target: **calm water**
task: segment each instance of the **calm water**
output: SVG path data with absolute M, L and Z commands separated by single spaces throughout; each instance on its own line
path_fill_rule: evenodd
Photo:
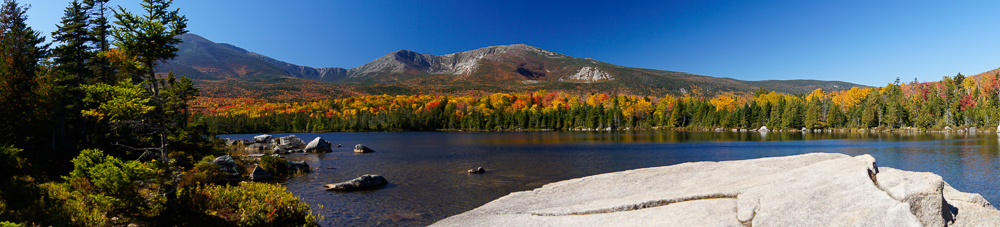
M 786 133 L 728 132 L 555 132 L 483 133 L 405 132 L 397 133 L 293 133 L 307 141 L 317 136 L 343 146 L 325 154 L 288 154 L 289 160 L 306 160 L 312 168 L 320 168 L 309 174 L 292 177 L 283 182 L 294 195 L 301 197 L 326 218 L 321 224 L 325 226 L 423 226 L 482 205 L 512 192 L 534 189 L 548 183 L 603 173 L 697 161 L 737 160 L 818 152 L 844 153 L 850 155 L 870 154 L 876 158 L 879 165 L 914 171 L 935 172 L 960 191 L 979 193 L 995 204 L 1000 202 L 1000 172 L 998 135 L 991 133 L 981 133 L 973 135 L 939 134 Z M 351 179 L 363 174 L 381 174 L 389 180 L 390 185 L 377 190 L 348 192 L 331 192 L 323 190 L 322 185 Z M 353 154 L 353 145 L 363 143 L 377 152 L 364 154 Z M 482 175 L 466 174 L 466 169 L 483 166 L 488 172 Z M 252 135 L 222 135 L 222 137 L 252 139 Z M 275 136 L 284 136 L 292 134 L 271 134 Z

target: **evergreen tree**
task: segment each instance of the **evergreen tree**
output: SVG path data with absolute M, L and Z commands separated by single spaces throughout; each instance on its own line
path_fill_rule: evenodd
M 820 120 L 820 110 L 821 106 L 820 106 L 818 98 L 813 98 L 808 104 L 806 110 L 804 114 L 804 126 L 809 129 L 824 128 Z
M 58 70 L 66 76 L 70 86 L 77 86 L 80 84 L 88 83 L 92 74 L 86 62 L 92 57 L 93 53 L 88 45 L 92 40 L 88 28 L 88 19 L 87 8 L 77 0 L 74 0 L 65 10 L 61 22 L 57 26 L 57 30 L 51 33 L 54 41 L 61 44 L 53 49 L 52 52 Z
M 28 136 L 24 130 L 31 129 L 29 120 L 33 115 L 34 108 L 32 104 L 36 98 L 34 94 L 36 86 L 35 82 L 39 61 L 45 57 L 48 45 L 43 45 L 44 39 L 39 32 L 34 30 L 27 25 L 27 7 L 22 6 L 14 0 L 5 0 L 0 13 L 0 61 L 0 102 L 0 136 L 10 139 L 3 143 L 22 143 Z
M 90 10 L 89 21 L 89 31 L 93 45 L 92 49 L 98 53 L 91 55 L 90 66 L 99 82 L 110 83 L 118 80 L 112 78 L 113 71 L 107 58 L 104 53 L 110 49 L 110 42 L 108 38 L 111 26 L 108 21 L 107 14 L 109 8 L 108 5 L 109 0 L 83 0 L 84 7 Z
M 861 118 L 862 126 L 868 128 L 875 127 L 879 127 L 881 122 L 880 114 L 882 110 L 881 96 L 877 89 L 873 89 L 865 99 L 864 109 Z
M 141 65 L 141 69 L 146 73 L 141 77 L 149 82 L 152 94 L 151 102 L 155 104 L 155 116 L 153 120 L 159 132 L 158 148 L 160 160 L 169 166 L 165 170 L 168 175 L 172 175 L 174 167 L 170 161 L 170 150 L 168 137 L 171 133 L 169 123 L 172 117 L 168 116 L 168 106 L 170 98 L 165 96 L 164 87 L 168 86 L 164 80 L 158 79 L 154 71 L 158 63 L 176 57 L 179 48 L 175 47 L 183 41 L 175 36 L 187 33 L 186 27 L 187 18 L 179 13 L 179 9 L 169 10 L 172 0 L 144 0 L 141 4 L 145 11 L 146 15 L 135 15 L 120 6 L 113 10 L 117 25 L 111 31 L 117 46 L 128 55 L 134 57 Z M 175 184 L 168 184 L 163 188 L 168 198 L 168 209 L 176 203 L 176 195 Z
M 162 80 L 157 78 L 154 70 L 159 62 L 171 59 L 177 56 L 178 48 L 175 46 L 183 41 L 175 36 L 187 33 L 186 27 L 187 18 L 179 13 L 179 9 L 168 10 L 173 0 L 144 0 L 141 5 L 145 9 L 146 15 L 135 15 L 120 6 L 113 10 L 117 25 L 110 31 L 116 40 L 115 44 L 128 55 L 136 58 L 145 74 L 144 79 L 150 82 L 153 102 L 156 106 L 159 119 L 155 119 L 161 132 L 159 142 L 161 157 L 166 157 L 168 152 L 167 147 L 167 116 L 165 116 L 164 101 L 160 89 L 165 85 Z M 167 157 L 160 160 L 168 161 Z

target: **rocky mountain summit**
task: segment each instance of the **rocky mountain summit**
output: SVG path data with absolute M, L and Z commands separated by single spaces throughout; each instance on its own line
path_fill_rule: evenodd
M 877 166 L 872 156 L 864 155 L 852 157 L 841 154 L 814 153 L 794 156 L 718 162 L 699 162 L 632 170 L 585 177 L 552 183 L 530 191 L 515 192 L 470 211 L 437 222 L 432 226 L 733 226 L 738 227 L 787 226 L 1000 226 L 1000 212 L 978 194 L 961 192 L 953 188 L 938 175 L 932 173 L 906 171 Z

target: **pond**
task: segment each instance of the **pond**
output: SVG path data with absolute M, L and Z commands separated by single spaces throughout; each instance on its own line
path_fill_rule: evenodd
M 315 133 L 287 133 L 271 134 L 277 137 L 293 134 L 307 141 L 319 136 L 335 144 L 333 153 L 317 154 L 300 153 L 287 155 L 288 160 L 304 160 L 314 169 L 312 173 L 290 177 L 282 182 L 294 195 L 299 196 L 325 217 L 321 224 L 325 226 L 425 226 L 450 216 L 470 210 L 513 192 L 534 189 L 548 183 L 592 175 L 640 168 L 671 165 L 685 162 L 738 160 L 818 152 L 841 153 L 851 155 L 870 154 L 876 158 L 878 165 L 906 170 L 937 173 L 959 191 L 979 193 L 993 203 L 1000 201 L 1000 184 L 995 179 L 1000 176 L 998 157 L 1000 142 L 994 133 L 963 134 L 949 133 L 870 133 L 722 132 L 635 131 L 631 132 L 509 132 L 487 133 L 431 132 Z M 352 179 L 364 174 L 379 174 L 389 180 L 390 184 L 378 190 L 343 192 L 324 191 L 323 185 Z M 356 154 L 352 151 L 355 144 L 363 144 L 373 149 L 374 153 Z M 251 139 L 255 134 L 221 135 L 222 138 Z M 482 166 L 488 171 L 484 174 L 468 174 L 466 170 Z

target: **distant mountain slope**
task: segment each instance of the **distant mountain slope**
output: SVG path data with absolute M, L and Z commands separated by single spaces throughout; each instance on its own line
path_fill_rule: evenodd
M 971 76 L 972 77 L 979 78 L 983 76 L 995 76 L 1000 75 L 1000 68 L 996 68 L 998 69 L 995 69 L 985 72 Z
M 351 69 L 339 68 L 316 68 L 292 64 L 227 44 L 213 42 L 193 34 L 186 34 L 179 37 L 185 42 L 179 46 L 180 50 L 178 57 L 159 68 L 159 72 L 170 71 L 202 80 L 249 80 L 267 83 L 278 78 L 298 78 L 331 83 L 314 86 L 340 86 L 336 89 L 316 89 L 331 91 L 341 91 L 345 89 L 361 94 L 367 91 L 403 94 L 416 92 L 425 93 L 509 92 L 542 90 L 577 92 L 596 92 L 647 95 L 680 94 L 696 85 L 710 95 L 721 92 L 751 92 L 761 87 L 771 90 L 789 93 L 807 93 L 820 87 L 826 90 L 841 90 L 860 85 L 840 81 L 792 80 L 744 81 L 728 78 L 719 78 L 680 72 L 625 67 L 606 63 L 591 59 L 577 58 L 522 44 L 495 46 L 444 55 L 423 54 L 407 50 L 392 52 L 363 65 Z M 202 84 L 221 84 L 215 82 Z
M 179 36 L 184 42 L 178 46 L 179 50 L 178 55 L 175 59 L 169 61 L 157 70 L 161 72 L 172 71 L 176 73 L 198 79 L 231 79 L 235 78 L 246 79 L 260 79 L 280 77 L 289 77 L 288 73 L 273 64 L 252 56 L 246 50 L 227 44 L 218 44 L 193 34 L 186 34 Z

